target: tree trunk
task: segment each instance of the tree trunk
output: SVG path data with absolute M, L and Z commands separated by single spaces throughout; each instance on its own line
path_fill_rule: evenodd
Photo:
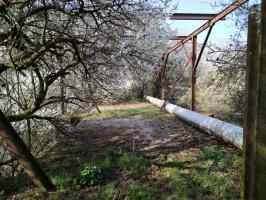
M 25 170 L 32 180 L 41 190 L 46 191 L 55 191 L 56 189 L 42 169 L 31 153 L 27 148 L 25 144 L 19 136 L 13 127 L 5 116 L 0 109 L 0 139 L 1 139 L 5 142 L 7 146 L 9 151 L 14 155 L 21 165 Z

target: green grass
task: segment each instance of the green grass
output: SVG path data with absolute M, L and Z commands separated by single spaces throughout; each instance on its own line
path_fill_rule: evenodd
M 156 116 L 161 115 L 161 113 L 159 109 L 148 108 L 144 108 L 142 109 L 131 109 L 115 110 L 111 110 L 105 111 L 102 113 L 104 116 L 117 117 L 121 118 L 126 117 L 141 115 L 144 116 Z
M 41 165 L 57 188 L 56 192 L 48 194 L 46 197 L 36 196 L 36 190 L 30 182 L 29 178 L 25 179 L 25 174 L 13 179 L 0 179 L 0 198 L 1 200 L 2 190 L 9 194 L 24 191 L 24 196 L 17 199 L 46 199 L 50 200 L 69 199 L 109 200 L 116 199 L 141 200 L 174 200 L 221 199 L 230 200 L 239 199 L 240 192 L 239 177 L 241 161 L 241 157 L 240 153 L 227 150 L 222 147 L 205 147 L 201 149 L 195 149 L 187 147 L 184 149 L 175 149 L 175 152 L 155 152 L 154 156 L 149 158 L 139 155 L 135 155 L 128 151 L 113 147 L 106 149 L 98 146 L 94 148 L 88 147 L 88 151 L 84 151 L 85 147 L 78 147 L 74 157 L 71 150 L 64 146 L 70 154 L 57 155 L 56 151 L 52 152 Z M 77 116 L 81 118 L 99 117 L 108 118 L 119 118 L 135 116 L 139 115 L 148 117 L 166 115 L 165 113 L 161 113 L 159 109 L 150 107 L 152 108 L 107 110 L 100 114 L 96 113 Z M 81 186 L 77 181 L 85 169 L 89 169 L 96 166 L 99 179 L 96 184 L 85 184 Z M 96 176 L 92 176 L 85 177 L 88 182 Z
M 95 166 L 100 170 L 100 174 L 101 180 L 99 181 L 100 185 L 95 187 L 96 186 L 87 186 L 91 189 L 90 193 L 86 194 L 86 198 L 91 199 L 113 199 L 113 196 L 118 187 L 120 180 L 118 180 L 123 173 L 126 176 L 131 178 L 134 182 L 138 180 L 147 169 L 149 165 L 149 161 L 143 158 L 134 155 L 130 153 L 126 153 L 119 149 L 113 149 L 111 148 L 106 150 L 103 154 L 96 158 L 91 156 L 91 159 L 82 160 L 79 166 L 75 167 L 78 159 L 74 158 L 70 158 L 62 160 L 56 160 L 48 165 L 45 170 L 50 177 L 52 181 L 57 187 L 57 192 L 50 194 L 49 199 L 60 199 L 60 196 L 64 194 L 67 199 L 72 199 L 71 195 L 71 191 L 79 191 L 85 188 L 77 184 L 77 180 L 82 172 L 88 167 Z M 125 187 L 120 193 L 125 196 L 130 195 L 132 196 L 135 190 L 130 190 L 131 186 L 129 187 Z M 138 193 L 142 193 L 141 191 Z
M 241 160 L 241 155 L 237 153 L 229 153 L 225 151 L 221 148 L 215 147 L 205 147 L 196 157 L 192 159 L 186 154 L 181 155 L 178 161 L 173 161 L 171 157 L 165 162 L 163 170 L 156 175 L 161 179 L 165 179 L 164 182 L 170 182 L 171 185 L 168 189 L 170 199 L 204 199 L 204 197 L 210 195 L 214 196 L 218 199 L 229 199 L 227 200 L 239 199 L 239 188 L 240 190 L 239 182 L 236 181 L 237 174 L 240 168 Z
M 165 115 L 165 113 L 162 113 L 159 108 L 154 108 L 150 107 L 152 108 L 145 108 L 127 109 L 121 109 L 107 110 L 103 111 L 100 113 L 92 112 L 94 113 L 82 114 L 78 114 L 71 116 L 66 116 L 62 117 L 65 119 L 76 118 L 82 119 L 99 118 L 123 118 L 141 115 L 141 116 L 148 117 L 154 117 L 158 116 Z
M 181 151 L 177 153 L 169 153 L 165 161 L 160 161 L 162 156 L 159 154 L 152 160 L 147 159 L 119 149 L 108 149 L 102 154 L 85 158 L 66 157 L 62 160 L 58 159 L 50 160 L 46 171 L 58 188 L 57 192 L 49 194 L 45 199 L 95 199 L 112 200 L 115 195 L 117 199 L 148 200 L 164 199 L 169 200 L 181 199 L 179 200 L 202 199 L 211 196 L 217 199 L 239 199 L 239 181 L 235 181 L 239 170 L 241 161 L 239 153 L 228 152 L 222 148 L 214 147 L 205 147 L 200 151 L 195 153 L 189 149 Z M 99 170 L 101 179 L 98 185 L 91 186 L 79 187 L 76 181 L 82 171 L 89 166 L 96 166 Z M 34 192 L 29 191 L 26 197 L 22 199 L 41 199 L 35 196 Z

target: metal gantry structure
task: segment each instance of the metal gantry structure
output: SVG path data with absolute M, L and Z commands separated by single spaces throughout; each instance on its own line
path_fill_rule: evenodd
M 173 88 L 175 88 L 176 85 L 180 80 L 190 64 L 191 68 L 191 110 L 196 112 L 196 79 L 197 69 L 205 48 L 211 33 L 214 26 L 218 21 L 225 20 L 226 16 L 247 2 L 249 0 L 238 0 L 226 8 L 218 14 L 194 14 L 176 13 L 171 15 L 169 19 L 176 20 L 209 20 L 197 29 L 187 36 L 183 36 L 174 38 L 173 39 L 181 40 L 176 44 L 169 48 L 164 54 L 162 58 L 164 62 L 160 70 L 160 79 L 161 95 L 161 99 L 165 99 L 165 79 L 167 63 L 169 58 L 169 55 L 174 52 L 180 48 L 184 48 L 186 51 L 187 62 L 181 67 Z M 198 55 L 197 54 L 197 36 L 201 33 L 208 29 L 209 29 L 204 42 L 202 46 Z M 184 45 L 191 40 L 192 43 L 192 50 L 189 56 L 187 52 Z

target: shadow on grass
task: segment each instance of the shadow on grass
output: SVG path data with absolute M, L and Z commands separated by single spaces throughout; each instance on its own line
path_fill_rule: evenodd
M 221 147 L 214 147 L 220 144 L 215 137 L 202 134 L 193 129 L 187 129 L 182 125 L 181 129 L 169 130 L 174 133 L 175 137 L 171 134 L 163 140 L 159 140 L 158 145 L 145 152 L 138 152 L 142 155 L 135 155 L 131 153 L 132 140 L 130 135 L 124 134 L 122 130 L 112 128 L 96 127 L 90 127 L 83 132 L 76 133 L 66 138 L 60 143 L 48 154 L 42 164 L 46 171 L 58 188 L 57 192 L 52 193 L 45 197 L 39 196 L 36 197 L 36 190 L 29 190 L 17 196 L 17 199 L 95 199 L 101 199 L 105 200 L 114 199 L 154 200 L 177 199 L 183 200 L 190 199 L 196 200 L 205 199 L 239 199 L 239 181 L 240 157 L 239 153 L 232 150 L 224 149 L 225 144 Z M 126 116 L 143 115 L 149 113 L 150 109 L 140 111 L 132 109 L 113 113 L 109 115 L 122 117 Z M 81 176 L 85 179 L 84 184 L 77 184 L 77 179 Z M 151 116 L 155 116 L 160 113 L 158 108 Z M 141 145 L 141 141 L 136 140 L 136 146 Z M 93 171 L 94 166 L 98 169 L 96 175 Z M 167 132 L 158 125 L 154 129 L 160 129 Z M 158 123 L 163 120 L 159 119 L 153 123 Z M 149 143 L 144 145 L 151 145 L 154 140 Z M 165 127 L 170 126 L 166 122 Z M 179 123 L 175 121 L 171 123 Z
M 237 153 L 229 153 L 224 151 L 224 149 L 216 147 L 204 147 L 201 151 L 195 158 L 189 161 L 186 160 L 182 162 L 182 158 L 183 157 L 179 158 L 181 161 L 167 161 L 161 166 L 163 170 L 157 175 L 166 183 L 171 183 L 171 186 L 169 188 L 169 192 L 172 199 L 206 199 L 207 197 L 213 199 L 226 199 L 231 200 L 240 198 L 239 187 L 235 180 L 238 174 L 241 162 L 241 155 Z M 173 191 L 171 191 L 171 188 L 177 188 Z

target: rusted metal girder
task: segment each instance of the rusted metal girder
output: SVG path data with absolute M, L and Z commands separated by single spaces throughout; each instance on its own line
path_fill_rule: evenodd
M 20 164 L 25 170 L 32 180 L 41 190 L 46 191 L 55 191 L 56 187 L 52 184 L 48 177 L 42 169 L 36 160 L 30 152 L 11 124 L 2 112 L 0 109 L 0 139 L 4 141 L 7 146 L 8 150 L 13 154 Z
M 177 49 L 182 46 L 182 45 L 190 40 L 192 40 L 192 38 L 196 36 L 205 30 L 212 26 L 217 22 L 219 21 L 232 12 L 248 1 L 249 0 L 238 0 L 229 6 L 224 10 L 218 14 L 213 18 L 200 27 L 195 31 L 193 32 L 188 36 L 184 39 L 182 40 L 178 43 L 167 50 L 166 53 L 167 54 L 174 52 Z
M 195 13 L 175 13 L 170 16 L 170 20 L 210 20 L 217 16 L 217 14 L 211 14 Z M 224 16 L 221 20 L 226 20 L 226 16 Z
M 194 67 L 196 70 L 198 66 L 202 56 L 207 43 L 212 30 L 214 25 L 213 25 L 210 27 L 204 42 L 201 48 L 201 50 L 197 59 L 197 61 Z

